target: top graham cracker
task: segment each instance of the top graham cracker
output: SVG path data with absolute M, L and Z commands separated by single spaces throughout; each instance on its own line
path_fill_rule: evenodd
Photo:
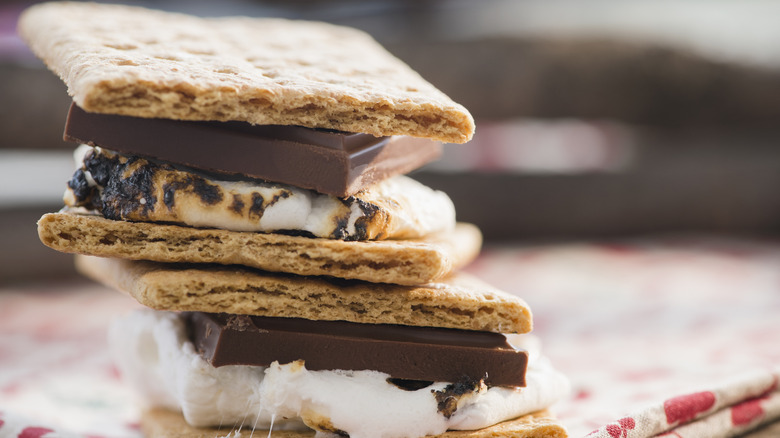
M 453 101 L 384 49 L 367 34 L 358 30 L 324 23 L 247 17 L 204 18 L 127 6 L 69 2 L 38 4 L 25 11 L 19 21 L 19 32 L 35 54 L 63 79 L 76 104 L 87 111 L 140 117 L 185 120 L 245 121 L 254 124 L 295 125 L 377 135 L 407 135 L 463 144 L 473 136 L 474 122 L 467 110 Z

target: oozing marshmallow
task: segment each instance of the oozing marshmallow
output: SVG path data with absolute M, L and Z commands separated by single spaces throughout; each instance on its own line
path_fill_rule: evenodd
M 176 314 L 142 309 L 116 321 L 110 332 L 110 341 L 116 361 L 124 376 L 138 391 L 143 403 L 181 411 L 188 423 L 197 426 L 242 424 L 259 428 L 311 428 L 323 432 L 346 432 L 351 438 L 372 437 L 416 437 L 442 433 L 449 429 L 478 429 L 548 407 L 567 393 L 569 387 L 565 377 L 553 369 L 531 344 L 526 388 L 486 387 L 480 384 L 461 396 L 448 393 L 452 388 L 448 382 L 436 382 L 424 388 L 410 391 L 388 382 L 389 375 L 374 371 L 308 371 L 301 362 L 265 367 L 249 366 L 226 366 L 214 368 L 200 357 L 187 337 L 184 323 Z M 457 398 L 457 403 L 442 411 L 436 396 Z M 512 336 L 513 343 L 529 341 L 527 336 Z

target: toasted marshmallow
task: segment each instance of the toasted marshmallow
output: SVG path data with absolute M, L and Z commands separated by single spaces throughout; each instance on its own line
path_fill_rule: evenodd
M 397 176 L 380 182 L 353 196 L 341 198 L 287 185 L 249 179 L 230 180 L 167 164 L 132 156 L 127 156 L 97 148 L 78 153 L 81 163 L 68 185 L 64 200 L 69 207 L 83 207 L 101 212 L 108 219 L 173 223 L 196 227 L 207 227 L 239 231 L 292 233 L 332 239 L 355 240 L 411 239 L 454 228 L 455 210 L 451 200 L 442 192 L 433 190 L 405 176 Z

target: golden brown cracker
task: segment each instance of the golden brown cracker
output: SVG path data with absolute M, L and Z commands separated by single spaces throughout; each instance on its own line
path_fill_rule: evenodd
M 375 282 L 412 285 L 435 281 L 470 262 L 478 255 L 481 245 L 481 234 L 475 225 L 460 223 L 450 232 L 435 234 L 421 239 L 356 242 L 282 235 L 195 228 L 173 225 L 137 222 L 113 221 L 98 216 L 60 212 L 46 214 L 38 222 L 39 237 L 44 244 L 58 251 L 107 257 L 165 262 L 209 263 L 242 265 L 274 272 L 284 272 L 302 275 L 322 275 Z
M 143 305 L 157 310 L 192 311 L 283 317 L 296 317 L 314 320 L 340 320 L 361 323 L 375 323 L 450 328 L 507 333 L 526 333 L 532 330 L 532 317 L 528 305 L 520 298 L 501 291 L 465 273 L 457 273 L 439 282 L 420 286 L 405 286 L 318 277 L 305 277 L 286 274 L 275 274 L 235 266 L 174 264 L 79 256 L 76 265 L 82 273 L 98 281 L 127 293 Z
M 467 110 L 453 101 L 384 49 L 367 34 L 358 30 L 324 23 L 240 17 L 222 18 L 202 18 L 129 6 L 68 2 L 53 2 L 29 8 L 20 18 L 19 32 L 35 53 L 64 80 L 75 102 L 86 111 L 142 117 L 155 117 L 185 120 L 234 120 L 260 124 L 296 125 L 378 135 L 408 135 L 458 143 L 468 142 L 474 132 L 474 122 Z

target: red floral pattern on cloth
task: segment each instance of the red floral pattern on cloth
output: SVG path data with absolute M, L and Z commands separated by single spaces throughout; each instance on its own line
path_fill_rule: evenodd
M 780 398 L 776 368 L 780 362 L 780 242 L 691 238 L 488 248 L 467 270 L 499 288 L 523 297 L 534 311 L 535 333 L 542 340 L 544 353 L 572 382 L 572 395 L 553 409 L 572 437 L 627 438 L 658 436 L 678 438 L 734 436 L 778 417 Z M 16 438 L 30 426 L 29 434 L 51 429 L 40 438 L 140 438 L 137 407 L 109 359 L 105 333 L 111 318 L 139 305 L 126 296 L 86 282 L 74 284 L 54 284 L 0 289 L 0 438 Z
M 731 423 L 736 427 L 740 427 L 749 425 L 755 421 L 761 420 L 767 414 L 762 405 L 763 402 L 769 398 L 767 397 L 757 399 L 749 400 L 739 404 L 731 408 Z
M 58 432 L 51 428 L 37 425 L 34 421 L 13 415 L 0 411 L 0 438 L 79 438 L 75 435 L 65 434 Z
M 605 427 L 606 432 L 613 438 L 625 438 L 628 436 L 628 432 L 636 427 L 636 424 L 634 418 L 626 417 L 628 418 L 623 418 L 617 421 L 616 424 L 610 424 Z
M 33 426 L 24 428 L 18 435 L 18 438 L 40 438 L 51 433 L 55 431 L 49 428 L 41 427 L 31 427 Z
M 770 421 L 780 419 L 780 392 L 776 389 L 779 372 L 757 372 L 748 374 L 738 380 L 708 391 L 703 391 L 670 398 L 657 405 L 646 408 L 618 421 L 618 425 L 630 424 L 631 428 L 619 428 L 614 424 L 607 425 L 589 434 L 590 438 L 630 438 L 675 437 L 681 438 L 706 437 L 716 438 L 733 436 Z
M 138 414 L 128 389 L 120 382 L 115 368 L 109 358 L 106 338 L 109 321 L 119 314 L 139 306 L 126 296 L 85 281 L 76 283 L 0 288 L 0 438 L 142 438 L 138 428 L 133 426 Z
M 716 397 L 714 393 L 710 391 L 706 391 L 675 397 L 664 401 L 663 408 L 667 424 L 674 426 L 678 424 L 686 423 L 705 412 L 709 411 L 716 404 Z
M 777 380 L 765 401 L 750 400 L 763 389 L 749 387 L 753 375 L 768 375 L 780 365 L 780 242 L 690 237 L 649 239 L 596 244 L 586 243 L 495 248 L 488 250 L 468 269 L 497 287 L 524 297 L 534 312 L 535 332 L 542 340 L 546 356 L 572 380 L 572 395 L 553 409 L 573 437 L 595 436 L 606 437 L 623 436 L 627 438 L 645 436 L 649 422 L 658 437 L 713 437 L 740 434 L 778 417 L 775 403 Z M 736 388 L 748 384 L 745 390 L 734 390 L 737 396 L 719 400 L 695 420 L 669 430 L 663 401 L 678 405 L 682 396 L 710 391 L 719 396 L 718 388 Z M 696 405 L 703 409 L 712 397 L 700 395 Z M 677 414 L 678 422 L 685 411 L 681 407 Z M 762 385 L 773 385 L 765 376 Z M 756 418 L 758 405 L 764 413 Z

